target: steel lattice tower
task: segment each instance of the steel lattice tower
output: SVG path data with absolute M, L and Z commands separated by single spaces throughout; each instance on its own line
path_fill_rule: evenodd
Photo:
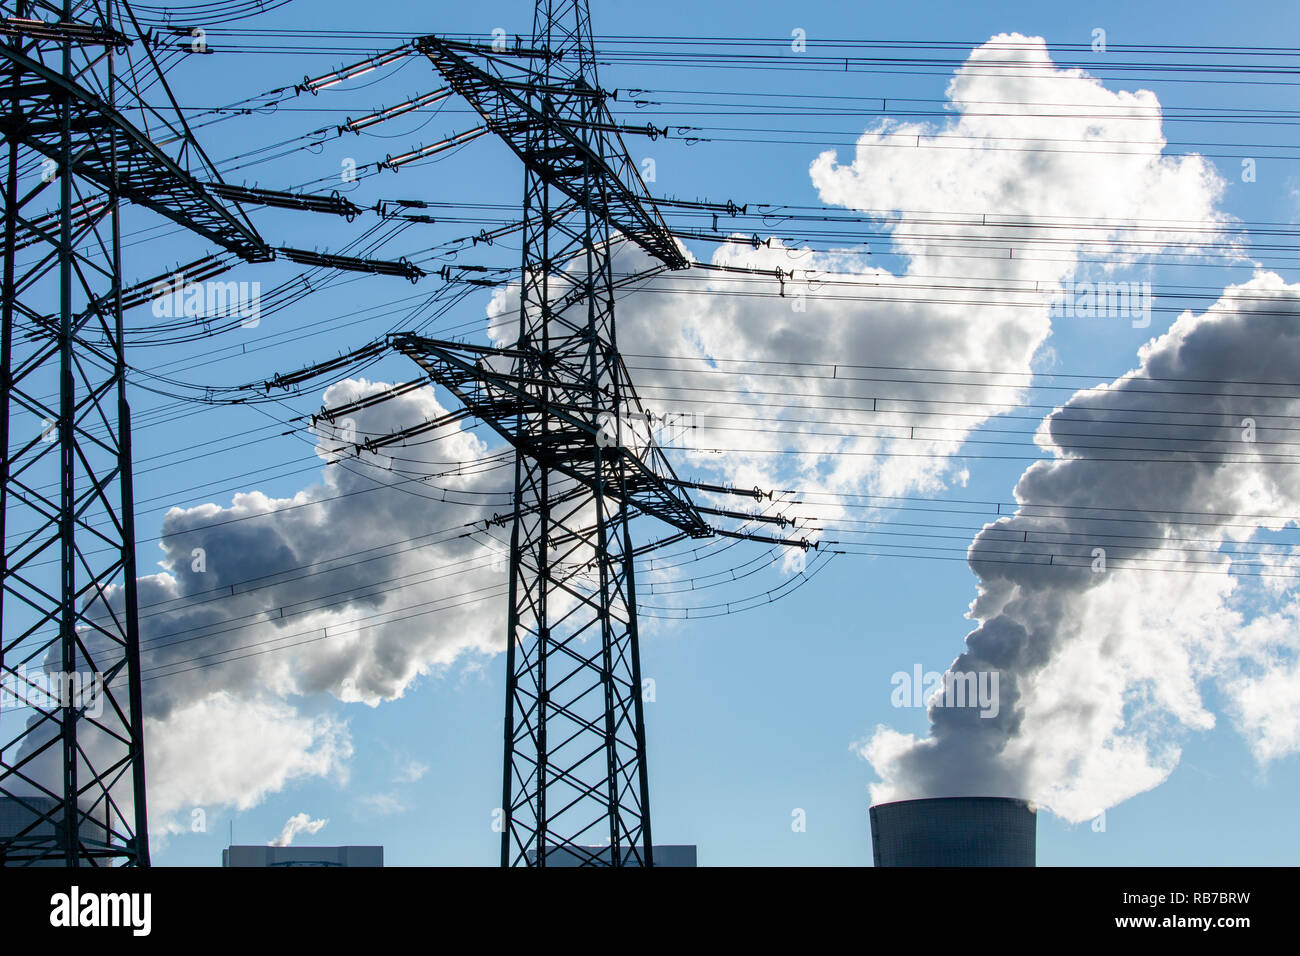
M 509 349 L 478 348 L 404 335 L 393 342 L 516 448 L 514 510 L 511 534 L 501 865 L 545 865 L 548 852 L 562 847 L 587 864 L 653 865 L 630 518 L 640 513 L 655 516 L 694 537 L 713 533 L 677 484 L 666 459 L 639 423 L 645 420 L 618 350 L 615 330 L 613 248 L 628 239 L 656 258 L 660 268 L 684 268 L 688 263 L 652 202 L 619 134 L 648 132 L 615 124 L 597 83 L 587 0 L 538 0 L 531 50 L 480 47 L 424 37 L 418 47 L 522 160 L 525 172 L 518 338 Z M 590 849 L 606 842 L 606 854 Z
M 72 2 L 0 2 L 0 118 L 5 160 L 0 438 L 5 451 L 0 486 L 0 535 L 3 539 L 3 588 L 0 592 L 0 678 L 31 705 L 31 716 L 18 726 L 7 714 L 0 735 L 0 802 L 17 829 L 0 837 L 0 864 L 148 865 L 130 428 L 122 318 L 121 209 L 127 203 L 148 208 L 251 261 L 270 257 L 248 220 L 219 202 L 188 169 L 202 164 L 205 180 L 216 178 L 180 116 L 150 108 L 134 90 L 140 74 L 162 77 L 127 3 L 118 0 Z M 132 71 L 118 71 L 116 59 L 135 53 Z M 141 129 L 160 131 L 166 151 Z

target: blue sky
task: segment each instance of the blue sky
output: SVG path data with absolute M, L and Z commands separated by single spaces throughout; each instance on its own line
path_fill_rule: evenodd
M 778 601 L 732 615 L 645 624 L 641 666 L 656 688 L 646 712 L 655 842 L 698 844 L 701 865 L 869 864 L 868 788 L 878 776 L 855 747 L 881 726 L 924 737 L 930 726 L 925 709 L 891 705 L 891 674 L 945 670 L 962 651 L 977 582 L 957 540 L 940 559 L 839 555 L 810 582 Z M 326 824 L 301 842 L 384 844 L 388 864 L 493 864 L 500 844 L 491 816 L 500 802 L 504 661 L 473 637 L 476 610 L 439 627 L 464 628 L 425 655 L 428 673 L 401 683 L 399 696 L 373 706 L 314 691 L 261 661 L 205 669 L 206 691 L 257 696 L 267 724 L 320 735 L 285 777 L 249 775 L 241 800 L 203 771 L 259 761 L 257 733 L 228 735 L 251 749 L 246 759 L 211 748 L 223 710 L 194 716 L 209 723 L 190 744 L 172 727 L 169 757 L 150 766 L 154 800 L 166 799 L 172 832 L 155 838 L 154 862 L 163 865 L 216 865 L 232 831 L 237 843 L 267 842 L 299 812 Z M 1122 44 L 1300 47 L 1293 4 L 1262 3 L 1232 14 L 1219 4 L 918 3 L 891 5 L 670 2 L 651 5 L 592 3 L 596 34 L 784 38 L 805 30 L 809 56 L 848 39 L 959 41 L 958 58 L 1002 32 L 1044 38 L 1054 58 L 1076 60 L 1112 91 L 1151 90 L 1164 108 L 1299 109 L 1295 86 L 1187 81 L 1205 76 L 1115 68 Z M 345 185 L 337 173 L 350 156 L 360 165 L 467 129 L 475 122 L 454 99 L 442 109 L 238 169 L 232 157 L 439 87 L 430 65 L 418 58 L 330 91 L 287 99 L 278 111 L 205 125 L 199 114 L 362 58 L 346 52 L 256 54 L 224 51 L 219 27 L 208 40 L 217 53 L 188 59 L 169 75 L 201 142 L 229 182 L 344 191 L 360 206 L 398 197 L 518 204 L 523 179 L 514 157 L 488 137 L 432 162 Z M 1293 862 L 1300 831 L 1292 807 L 1300 766 L 1293 751 L 1262 764 L 1235 723 L 1226 685 L 1206 678 L 1199 694 L 1215 725 L 1201 730 L 1156 713 L 1160 744 L 1181 749 L 1166 780 L 1111 805 L 1102 821 L 1039 814 L 1039 861 L 1047 865 L 1280 864 Z M 860 97 L 846 115 L 770 119 L 815 132 L 788 144 L 628 140 L 634 159 L 654 159 L 656 194 L 746 203 L 825 205 L 809 166 L 827 148 L 851 164 L 855 139 L 882 119 L 875 99 L 943 101 L 952 67 L 892 73 L 653 67 L 602 65 L 601 84 L 621 91 L 616 111 L 629 122 L 644 122 L 622 91 L 644 88 L 666 102 L 683 90 Z M 142 428 L 136 442 L 141 574 L 151 572 L 167 507 L 229 506 L 236 491 L 289 499 L 319 479 L 323 465 L 302 437 L 285 434 L 285 419 L 320 406 L 320 389 L 283 405 L 228 407 Z M 200 385 L 253 382 L 353 349 L 407 318 L 392 305 L 366 314 L 367 307 L 428 291 L 392 278 L 368 277 L 340 283 L 213 343 L 159 348 L 132 361 Z M 1168 154 L 1203 153 L 1225 185 L 1213 208 L 1242 222 L 1294 223 L 1300 214 L 1300 173 L 1281 126 L 1196 121 L 1165 124 Z M 296 3 L 250 23 L 253 30 L 340 29 L 458 34 L 529 33 L 532 4 L 317 3 Z M 1107 382 L 1138 365 L 1138 348 L 1167 329 L 1176 314 L 1157 310 L 1148 329 L 1122 321 L 1053 321 L 1032 368 Z M 962 510 L 974 502 L 1009 502 L 1028 458 L 989 458 L 968 444 L 930 490 L 907 492 Z M 250 212 L 264 237 L 277 244 L 337 251 L 379 220 L 372 213 L 350 223 L 260 208 Z M 1225 267 L 1164 256 L 1120 265 L 1119 277 L 1207 289 L 1209 294 L 1252 276 L 1245 258 Z M 205 251 L 186 237 L 153 237 L 128 247 L 127 275 L 151 276 Z M 475 289 L 431 328 L 482 342 L 492 290 Z M 397 235 L 376 255 L 417 257 L 434 244 L 478 231 L 479 225 L 444 222 Z M 218 454 L 151 470 L 149 458 L 229 435 Z M 885 230 L 869 238 L 870 265 L 900 274 L 908 267 Z M 457 263 L 509 266 L 518 248 L 507 242 L 463 252 Z M 300 270 L 281 262 L 230 273 L 269 288 Z M 370 381 L 405 382 L 416 370 L 397 355 L 365 371 Z M 274 571 L 275 554 L 242 552 L 210 557 Z M 830 348 L 817 354 L 818 313 L 808 318 L 806 347 L 824 363 L 845 361 Z M 1055 52 L 1060 45 L 1088 44 L 1104 28 L 1111 52 Z M 786 579 L 774 566 L 736 595 L 763 592 Z M 1286 256 L 1257 253 L 1286 282 L 1300 280 Z M 132 402 L 141 423 L 161 398 L 137 390 Z M 705 122 L 671 119 L 668 104 L 649 121 L 674 127 Z M 345 545 L 357 529 L 338 527 L 318 538 Z M 159 766 L 186 767 L 188 779 L 161 780 Z M 699 459 L 678 458 L 685 473 L 709 474 Z M 1255 181 L 1242 181 L 1242 158 L 1255 158 Z M 1269 611 L 1285 607 L 1287 595 L 1260 596 Z M 1065 402 L 1063 392 L 1037 392 L 1033 401 Z M 955 519 L 973 534 L 987 517 Z M 699 243 L 693 255 L 710 260 L 716 247 Z M 797 810 L 806 811 L 806 831 L 790 826 Z M 908 119 L 937 126 L 944 116 Z

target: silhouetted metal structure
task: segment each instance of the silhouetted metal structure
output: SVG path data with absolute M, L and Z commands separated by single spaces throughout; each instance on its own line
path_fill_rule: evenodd
M 393 343 L 516 448 L 514 512 L 511 533 L 503 810 L 502 865 L 544 865 L 553 851 L 586 865 L 648 865 L 653 864 L 630 517 L 647 513 L 676 527 L 681 537 L 714 533 L 684 493 L 651 433 L 618 351 L 614 318 L 613 245 L 629 239 L 671 270 L 689 264 L 651 200 L 620 134 L 659 132 L 614 123 L 597 80 L 586 0 L 538 0 L 531 48 L 470 45 L 427 36 L 416 41 L 454 90 L 467 99 L 524 164 L 522 275 L 517 339 L 509 349 L 479 348 L 403 335 Z
M 12 865 L 59 861 L 68 865 L 148 864 L 131 471 L 131 439 L 123 347 L 120 208 L 126 202 L 150 209 L 249 261 L 273 256 L 247 220 L 215 197 L 190 170 L 201 167 L 204 179 L 220 181 L 177 112 L 147 106 L 136 90 L 156 80 L 171 97 L 148 43 L 125 0 L 83 3 L 12 0 L 0 3 L 0 128 L 5 148 L 0 442 L 5 450 L 0 487 L 0 535 L 3 539 L 3 588 L 0 592 L 0 676 L 31 705 L 30 718 L 16 730 L 9 719 L 0 733 L 0 797 L 19 824 L 0 835 L 0 862 Z M 119 69 L 119 58 L 131 58 L 130 69 Z

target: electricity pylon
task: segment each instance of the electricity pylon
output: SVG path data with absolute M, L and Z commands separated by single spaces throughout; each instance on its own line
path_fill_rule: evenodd
M 0 595 L 0 674 L 6 692 L 26 704 L 30 716 L 16 729 L 10 716 L 0 734 L 0 864 L 148 865 L 148 851 L 132 493 L 130 413 L 125 390 L 120 209 L 126 203 L 143 206 L 252 262 L 272 255 L 243 214 L 226 207 L 190 171 L 201 166 L 205 178 L 219 181 L 177 112 L 147 106 L 138 91 L 157 81 L 171 95 L 130 8 L 123 0 L 97 0 L 85 20 L 73 17 L 86 3 L 12 0 L 0 3 L 0 130 L 5 148 L 3 270 L 0 442 L 4 450 L 0 492 L 3 586 Z M 117 59 L 130 57 L 131 69 L 118 69 Z
M 511 532 L 501 865 L 546 865 L 548 853 L 561 848 L 590 865 L 653 865 L 630 518 L 639 513 L 654 516 L 677 528 L 681 536 L 705 537 L 714 533 L 685 494 L 650 432 L 616 344 L 612 247 L 629 240 L 657 259 L 661 268 L 685 268 L 689 263 L 656 209 L 620 135 L 656 131 L 616 124 L 597 81 L 587 0 L 538 0 L 531 48 L 462 44 L 427 36 L 416 42 L 456 92 L 465 97 L 524 163 L 523 244 L 517 340 L 508 348 L 479 348 L 400 334 L 393 343 L 516 448 L 513 522 Z

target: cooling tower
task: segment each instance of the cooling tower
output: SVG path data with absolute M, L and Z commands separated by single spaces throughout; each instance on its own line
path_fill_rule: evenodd
M 1024 800 L 1000 797 L 953 797 L 909 800 L 871 806 L 870 815 L 874 863 L 878 866 L 1034 866 L 1036 861 L 1036 808 Z

